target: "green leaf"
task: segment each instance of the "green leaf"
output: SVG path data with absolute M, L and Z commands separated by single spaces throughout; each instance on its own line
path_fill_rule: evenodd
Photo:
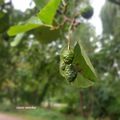
M 4 0 L 0 0 L 0 5 L 4 3 Z
M 44 26 L 42 26 L 38 28 L 33 31 L 31 31 L 33 35 L 34 33 L 35 38 L 41 42 L 42 43 L 49 43 L 49 42 L 57 40 L 60 36 L 60 29 L 55 30 L 51 30 L 50 27 Z
M 26 22 L 26 23 L 21 25 L 17 25 L 10 27 L 9 31 L 8 29 L 8 34 L 9 36 L 13 36 L 19 33 L 23 33 L 36 28 L 43 25 L 43 24 L 38 17 L 32 17 L 27 21 Z
M 86 88 L 91 86 L 94 85 L 94 82 L 91 81 L 85 78 L 80 74 L 78 74 L 77 77 L 74 82 L 71 83 L 71 85 L 76 87 L 79 88 Z
M 62 0 L 50 0 L 46 6 L 41 10 L 40 11 L 38 14 L 39 19 L 45 24 L 51 25 L 53 21 L 55 15 L 59 5 L 61 1 Z
M 14 47 L 18 45 L 22 39 L 24 35 L 24 33 L 19 33 L 21 34 L 18 34 L 10 44 L 13 48 Z
M 79 73 L 85 78 L 89 80 L 94 82 L 95 81 L 97 80 L 97 76 L 95 70 L 92 65 L 83 47 L 81 43 L 79 43 L 81 42 L 77 43 L 74 50 L 75 56 L 73 63 L 77 65 L 77 68 L 81 71 Z
M 56 11 L 59 5 L 61 0 L 50 0 L 50 2 L 38 13 L 38 17 L 33 17 L 28 20 L 28 22 L 27 20 L 25 24 L 17 25 L 10 27 L 9 31 L 8 29 L 8 34 L 9 36 L 13 36 L 19 33 L 23 33 L 33 29 L 37 28 L 41 26 L 47 26 L 51 27 L 51 25 L 53 21 L 54 17 L 56 13 Z

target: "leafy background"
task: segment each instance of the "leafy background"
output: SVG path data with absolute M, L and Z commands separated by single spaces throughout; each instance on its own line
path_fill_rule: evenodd
M 27 116 L 29 120 L 32 119 L 37 119 L 41 120 L 48 119 L 54 120 L 65 119 L 92 120 L 96 119 L 115 120 L 120 120 L 120 87 L 119 89 L 120 81 L 120 50 L 119 52 L 120 46 L 119 42 L 120 30 L 120 18 L 119 14 L 120 12 L 119 1 L 115 0 L 110 0 L 105 3 L 101 12 L 101 18 L 103 26 L 103 31 L 102 35 L 98 36 L 95 34 L 95 30 L 91 24 L 87 22 L 80 18 L 82 22 L 80 26 L 77 28 L 72 37 L 73 41 L 78 42 L 75 48 L 75 58 L 74 63 L 79 62 L 79 66 L 82 66 L 85 71 L 82 75 L 80 74 L 73 85 L 69 85 L 65 80 L 59 73 L 59 56 L 61 48 L 66 45 L 65 35 L 67 32 L 68 25 L 64 25 L 61 29 L 51 31 L 52 25 L 55 25 L 61 21 L 61 16 L 55 11 L 60 7 L 61 1 L 51 0 L 49 2 L 46 0 L 33 0 L 36 4 L 35 8 L 31 9 L 28 9 L 24 12 L 14 9 L 11 2 L 6 3 L 4 0 L 0 0 L 0 5 L 0 75 L 0 110 L 6 112 L 10 112 L 18 115 L 19 116 Z M 70 0 L 68 10 L 66 14 L 69 16 L 73 15 L 76 9 L 81 2 L 80 0 Z M 24 111 L 24 113 L 15 109 L 16 105 L 21 105 L 25 106 L 30 105 L 35 105 L 38 109 L 34 110 Z M 100 50 L 96 52 L 97 46 L 98 42 L 101 46 Z M 96 73 L 94 72 L 93 65 L 98 73 L 96 81 Z M 88 59 L 88 57 L 91 59 L 92 65 Z M 86 2 L 88 0 L 82 0 L 82 2 Z M 93 87 L 91 85 L 94 83 Z

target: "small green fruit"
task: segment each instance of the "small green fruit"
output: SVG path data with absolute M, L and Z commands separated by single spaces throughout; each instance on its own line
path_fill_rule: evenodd
M 65 70 L 66 65 L 62 60 L 60 63 L 60 68 L 61 70 Z
M 60 63 L 59 68 L 60 74 L 64 77 L 65 77 L 65 73 L 64 75 L 66 65 L 62 59 L 60 59 Z
M 90 5 L 88 6 L 84 6 L 86 7 L 82 8 L 81 12 L 81 16 L 86 19 L 90 19 L 93 15 L 93 11 L 94 12 L 92 7 Z
M 61 56 L 63 60 L 66 64 L 68 64 L 72 63 L 72 62 L 74 58 L 74 54 L 73 50 L 65 50 L 62 52 L 62 56 Z
M 65 73 L 65 78 L 68 82 L 72 82 L 76 79 L 77 75 L 77 73 L 73 65 L 71 64 L 67 65 L 66 64 Z

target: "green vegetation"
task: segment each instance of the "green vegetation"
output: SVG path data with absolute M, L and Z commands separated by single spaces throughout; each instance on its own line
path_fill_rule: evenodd
M 34 119 L 39 120 L 74 120 L 72 119 L 77 120 L 87 120 L 83 118 L 82 117 L 77 115 L 75 116 L 71 114 L 72 115 L 67 115 L 66 113 L 66 115 L 61 113 L 61 112 L 57 110 L 46 109 L 40 108 L 35 109 L 37 110 L 26 110 L 18 111 L 14 111 L 14 113 L 12 112 L 7 113 L 8 115 L 12 115 L 18 117 L 29 120 L 36 120 Z
M 120 15 L 119 17 L 120 7 L 118 0 L 107 0 L 101 11 L 101 17 L 103 28 L 103 33 L 99 36 L 96 35 L 94 27 L 88 22 L 87 18 L 92 16 L 93 7 L 91 11 L 87 11 L 87 17 L 82 17 L 80 10 L 85 6 L 91 6 L 89 0 L 32 0 L 36 5 L 33 9 L 28 9 L 24 12 L 15 9 L 11 1 L 5 2 L 4 0 L 0 0 L 0 111 L 25 117 L 30 120 L 100 120 L 120 120 L 120 61 Z M 16 110 L 16 106 L 37 106 L 38 109 L 34 110 Z

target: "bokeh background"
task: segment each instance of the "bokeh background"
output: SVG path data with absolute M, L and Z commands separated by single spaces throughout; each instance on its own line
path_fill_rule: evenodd
M 7 36 L 7 31 L 10 26 L 26 21 L 30 17 L 38 12 L 38 9 L 35 3 L 36 0 L 31 1 L 27 0 L 24 1 L 20 0 L 0 0 L 0 112 L 0 116 L 3 115 L 8 117 L 4 120 L 12 120 L 11 115 L 13 115 L 15 120 L 18 120 L 19 118 L 27 120 L 120 120 L 120 0 L 101 0 L 103 1 L 93 0 L 89 1 L 85 0 L 70 0 L 66 1 L 69 2 L 68 15 L 73 14 L 78 9 L 82 2 L 91 4 L 94 9 L 94 17 L 90 20 L 84 20 L 80 18 L 83 23 L 77 29 L 74 39 L 80 38 L 90 59 L 98 74 L 99 79 L 94 86 L 87 88 L 77 88 L 69 85 L 65 80 L 59 73 L 59 57 L 60 51 L 62 47 L 65 43 L 64 36 L 65 31 L 61 29 L 61 34 L 58 35 L 58 31 L 50 34 L 44 29 L 40 36 L 39 29 L 31 31 L 26 33 L 22 39 L 18 39 L 18 45 L 14 47 L 14 37 Z M 18 106 L 31 106 L 36 107 L 36 109 L 22 110 L 15 109 Z M 41 2 L 38 8 L 41 8 L 49 1 L 45 0 L 40 0 Z M 60 20 L 59 14 L 56 14 L 58 21 Z M 0 120 L 3 120 L 2 116 Z

